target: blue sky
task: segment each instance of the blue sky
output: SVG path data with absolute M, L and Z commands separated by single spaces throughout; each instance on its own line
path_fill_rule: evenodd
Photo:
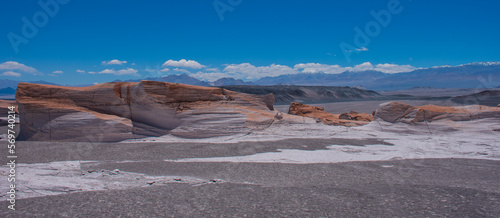
M 213 80 L 226 76 L 247 80 L 290 73 L 309 72 L 339 73 L 345 70 L 374 69 L 389 73 L 405 72 L 416 68 L 446 65 L 457 65 L 479 61 L 500 61 L 500 2 L 496 0 L 468 1 L 380 0 L 307 1 L 213 0 L 157 1 L 121 1 L 115 0 L 97 1 L 41 0 L 58 4 L 58 11 L 51 4 L 50 11 L 56 11 L 50 14 L 35 1 L 5 1 L 0 12 L 0 79 L 29 80 L 44 80 L 64 84 L 89 84 L 120 79 L 129 79 L 185 73 L 204 80 Z M 36 33 L 23 34 L 23 16 L 38 29 Z M 384 14 L 382 10 L 387 11 L 392 18 L 383 25 L 373 16 L 372 12 Z M 369 38 L 369 43 L 356 43 L 356 26 Z M 343 49 L 339 46 L 342 42 L 351 45 L 351 49 Z M 371 34 L 366 33 L 366 26 L 371 27 Z M 13 47 L 12 38 L 19 44 Z M 219 14 L 214 5 L 214 1 L 219 9 Z

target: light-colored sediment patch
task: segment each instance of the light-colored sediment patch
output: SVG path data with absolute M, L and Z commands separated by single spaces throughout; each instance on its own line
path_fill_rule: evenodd
M 92 162 L 86 161 L 67 161 L 63 162 L 40 163 L 32 164 L 17 164 L 16 169 L 17 174 L 16 181 L 16 199 L 20 199 L 51 195 L 55 195 L 86 191 L 93 191 L 125 189 L 172 183 L 185 183 L 196 186 L 201 185 L 225 182 L 221 180 L 214 180 L 210 181 L 204 180 L 198 178 L 182 176 L 150 176 L 138 173 L 120 171 L 119 169 L 113 170 L 84 171 L 80 168 L 82 164 L 92 164 Z M 6 199 L 7 194 L 10 183 L 5 178 L 0 181 L 0 199 Z M 9 170 L 9 166 L 0 166 L 0 175 L 7 177 Z
M 276 126 L 265 131 L 260 132 L 238 138 L 229 139 L 225 141 L 250 141 L 283 139 L 281 137 L 312 138 L 381 139 L 394 145 L 390 146 L 385 145 L 350 146 L 332 145 L 326 150 L 317 150 L 313 151 L 282 149 L 277 152 L 261 153 L 247 156 L 229 157 L 194 158 L 175 160 L 177 162 L 252 162 L 275 163 L 334 163 L 354 161 L 372 161 L 402 159 L 445 158 L 463 158 L 500 160 L 500 131 L 500 119 L 494 118 L 477 120 L 457 122 L 446 120 L 440 120 L 427 124 L 423 123 L 419 124 L 390 123 L 382 121 L 375 121 L 365 126 L 352 128 L 322 125 L 322 130 L 311 128 L 300 129 L 295 126 L 286 129 L 281 126 Z

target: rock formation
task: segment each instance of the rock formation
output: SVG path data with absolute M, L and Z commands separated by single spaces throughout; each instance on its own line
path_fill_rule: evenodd
M 428 121 L 429 122 L 436 120 L 445 119 L 456 121 L 462 121 L 486 118 L 495 117 L 500 118 L 500 108 L 480 105 L 475 105 L 451 107 L 438 106 L 434 105 L 416 106 L 410 106 L 410 105 L 398 102 L 389 102 L 380 105 L 376 111 L 374 116 L 388 122 L 396 122 L 411 123 Z
M 228 135 L 247 132 L 271 124 L 276 114 L 273 107 L 274 98 L 273 94 L 260 96 L 229 91 L 221 88 L 204 87 L 153 81 L 143 81 L 139 82 L 121 82 L 105 83 L 87 87 L 69 87 L 24 83 L 19 83 L 16 95 L 21 121 L 21 133 L 17 140 L 111 142 L 170 134 L 180 137 L 199 138 Z
M 373 116 L 365 113 L 360 113 L 353 111 L 352 111 L 348 113 L 344 113 L 339 115 L 339 119 L 348 120 L 366 121 L 370 122 L 374 120 Z
M 15 110 L 16 116 L 16 118 L 18 113 L 17 106 L 17 105 L 15 101 L 1 100 L 0 101 L 0 126 L 3 126 L 8 125 L 8 116 L 10 109 L 9 111 L 8 107 L 13 106 L 15 106 Z
M 365 113 L 360 114 L 356 112 L 351 111 L 350 113 L 340 114 L 334 114 L 325 112 L 323 107 L 312 106 L 296 102 L 292 102 L 289 109 L 289 114 L 301 116 L 314 118 L 323 123 L 329 125 L 357 126 L 365 125 L 372 121 L 373 121 L 373 116 Z

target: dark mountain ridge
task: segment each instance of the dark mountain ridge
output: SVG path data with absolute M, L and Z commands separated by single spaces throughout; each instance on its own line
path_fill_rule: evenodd
M 274 94 L 276 104 L 288 104 L 291 102 L 316 103 L 326 102 L 347 101 L 384 98 L 380 94 L 374 91 L 355 88 L 347 87 L 310 86 L 292 86 L 286 85 L 264 86 L 253 86 L 246 85 L 242 86 L 218 86 L 228 90 L 250 94 L 265 95 L 270 93 Z

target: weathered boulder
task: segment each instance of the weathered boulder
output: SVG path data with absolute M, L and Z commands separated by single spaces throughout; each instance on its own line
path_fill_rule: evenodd
M 409 109 L 413 107 L 410 105 L 398 102 L 390 102 L 379 105 L 379 108 L 375 111 L 375 115 L 374 116 L 382 119 L 383 120 L 390 122 L 394 122 L 396 121 L 406 114 Z
M 246 94 L 230 91 L 220 88 L 204 87 L 153 81 L 143 81 L 135 83 L 123 82 L 104 83 L 89 87 L 69 87 L 24 83 L 19 83 L 16 94 L 16 100 L 19 106 L 21 122 L 21 133 L 17 140 L 64 141 L 82 141 L 111 142 L 170 134 L 182 137 L 199 138 L 228 135 L 245 132 L 272 122 L 275 113 L 273 106 L 274 98 L 272 94 L 263 96 Z
M 438 106 L 434 105 L 416 106 L 412 106 L 398 102 L 389 102 L 380 105 L 379 107 L 375 112 L 375 118 L 378 118 L 388 122 L 396 122 L 411 123 L 428 121 L 429 122 L 436 120 L 445 119 L 456 121 L 461 121 L 495 117 L 500 117 L 500 108 L 480 105 L 475 105 L 451 107 Z
M 366 121 L 370 122 L 374 120 L 373 116 L 369 114 L 364 113 L 360 113 L 353 111 L 352 111 L 348 113 L 343 113 L 339 115 L 339 119 L 346 120 L 353 120 L 362 121 Z
M 354 112 L 347 113 L 341 114 L 334 114 L 325 112 L 323 107 L 312 106 L 296 102 L 292 102 L 289 108 L 289 114 L 318 119 L 321 122 L 328 125 L 358 126 L 365 125 L 369 123 L 369 122 L 373 120 L 372 116 L 367 114 L 361 114 Z
M 288 114 L 290 114 L 302 116 L 308 114 L 314 114 L 320 112 L 324 112 L 324 108 L 322 107 L 312 106 L 300 103 L 294 102 L 293 101 L 290 105 Z

